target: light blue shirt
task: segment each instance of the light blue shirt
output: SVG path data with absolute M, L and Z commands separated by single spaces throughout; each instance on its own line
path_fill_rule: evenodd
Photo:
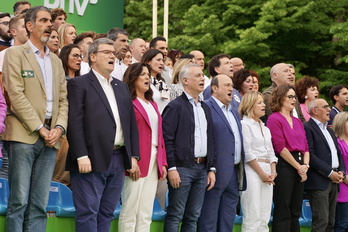
M 327 122 L 324 124 L 316 119 L 312 117 L 312 118 L 316 123 L 322 132 L 325 137 L 327 142 L 329 146 L 331 151 L 332 167 L 333 168 L 337 168 L 339 167 L 339 163 L 338 159 L 337 150 L 334 142 L 330 134 L 327 129 Z M 331 173 L 330 174 L 331 176 Z
M 33 51 L 42 73 L 45 90 L 46 98 L 46 118 L 49 119 L 52 117 L 53 101 L 53 74 L 51 60 L 49 55 L 50 51 L 48 47 L 45 44 L 45 54 L 43 58 L 41 56 L 39 50 L 34 46 L 30 40 L 29 39 L 29 44 Z
M 224 114 L 232 130 L 234 136 L 235 142 L 235 149 L 234 154 L 235 160 L 234 164 L 239 164 L 241 160 L 242 140 L 240 134 L 240 133 L 236 119 L 230 110 L 231 106 L 232 105 L 228 104 L 228 109 L 223 103 L 213 96 L 212 97 L 216 102 Z
M 193 108 L 195 124 L 194 139 L 195 137 L 194 144 L 195 144 L 194 149 L 194 154 L 196 158 L 199 157 L 206 157 L 207 155 L 207 122 L 206 118 L 205 113 L 201 105 L 201 100 L 203 99 L 199 99 L 198 103 L 195 102 L 193 97 L 192 97 L 187 93 L 184 91 L 190 103 L 192 104 Z

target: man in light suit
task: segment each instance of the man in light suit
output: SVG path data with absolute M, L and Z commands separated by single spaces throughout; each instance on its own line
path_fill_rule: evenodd
M 7 232 L 18 231 L 46 231 L 46 223 L 47 219 L 45 209 L 48 201 L 50 184 L 56 159 L 56 151 L 59 147 L 59 138 L 64 134 L 67 127 L 67 119 L 68 103 L 66 97 L 66 84 L 64 72 L 61 62 L 57 56 L 50 52 L 45 43 L 49 38 L 52 26 L 50 10 L 42 5 L 29 9 L 25 17 L 25 24 L 29 37 L 29 41 L 23 45 L 9 48 L 5 55 L 3 69 L 3 80 L 5 92 L 8 97 L 8 113 L 5 121 L 6 129 L 2 137 L 6 142 L 5 146 L 9 154 L 9 182 L 11 190 L 6 221 Z
M 214 133 L 214 150 L 216 157 L 216 166 L 217 170 L 216 177 L 216 184 L 210 191 L 206 191 L 198 227 L 199 232 L 229 231 L 233 230 L 234 221 L 236 213 L 236 209 L 239 199 L 239 191 L 246 190 L 246 179 L 244 167 L 244 159 L 245 157 L 243 148 L 241 122 L 237 112 L 231 107 L 230 103 L 232 99 L 233 91 L 233 84 L 231 78 L 222 74 L 215 76 L 211 82 L 212 97 L 205 101 L 212 113 Z
M 66 167 L 71 173 L 71 182 L 74 203 L 76 210 L 76 232 L 109 232 L 113 214 L 119 200 L 124 181 L 125 171 L 129 172 L 131 178 L 138 179 L 140 174 L 137 162 L 139 158 L 138 131 L 130 93 L 126 84 L 110 76 L 114 66 L 116 52 L 112 40 L 103 38 L 93 41 L 89 48 L 88 54 L 91 71 L 84 75 L 69 80 L 68 85 L 69 115 L 68 124 L 69 128 L 67 136 L 70 147 L 68 153 Z
M 313 213 L 312 220 L 312 231 L 333 231 L 334 227 L 337 195 L 339 185 L 338 184 L 342 182 L 345 176 L 345 165 L 340 151 L 338 147 L 336 138 L 332 129 L 327 127 L 328 122 L 330 119 L 330 107 L 324 99 L 316 99 L 311 101 L 308 108 L 311 116 L 310 120 L 304 124 L 310 151 L 310 156 L 309 169 L 307 173 L 308 178 L 305 184 L 305 188 L 308 192 L 311 208 Z

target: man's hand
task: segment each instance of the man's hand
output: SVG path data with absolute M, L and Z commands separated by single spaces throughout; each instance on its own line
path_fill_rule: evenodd
M 50 130 L 46 129 L 43 125 L 38 131 L 40 136 L 44 139 L 46 140 L 47 136 L 48 138 L 49 131 Z
M 343 173 L 341 172 L 337 172 L 333 171 L 329 177 L 333 183 L 337 183 L 338 184 L 342 182 L 343 180 Z
M 165 179 L 167 175 L 167 170 L 166 166 L 162 166 L 162 176 L 158 179 L 161 181 Z
M 300 175 L 301 177 L 301 181 L 299 182 L 305 182 L 307 179 L 307 174 Z
M 91 163 L 89 158 L 87 157 L 77 160 L 79 172 L 82 173 L 88 173 L 92 171 Z
M 208 171 L 207 180 L 207 184 L 208 188 L 207 189 L 208 191 L 212 189 L 214 186 L 216 181 L 216 177 L 214 172 L 210 171 L 209 173 Z
M 180 181 L 180 176 L 177 170 L 175 169 L 176 170 L 172 170 L 168 171 L 168 178 L 171 186 L 175 189 L 180 187 L 181 179 Z
M 132 159 L 132 168 L 127 170 L 129 173 L 130 177 L 133 181 L 137 181 L 140 177 L 140 171 L 139 167 L 137 163 L 137 161 L 134 157 L 130 158 Z
M 45 139 L 46 146 L 51 147 L 53 147 L 59 140 L 62 134 L 62 130 L 59 128 L 55 128 L 51 130 L 49 130 L 47 135 Z M 42 129 L 41 127 L 40 131 Z

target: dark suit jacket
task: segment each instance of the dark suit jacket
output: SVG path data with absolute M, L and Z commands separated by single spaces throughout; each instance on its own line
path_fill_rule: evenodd
M 167 105 L 163 112 L 163 131 L 167 155 L 168 168 L 175 167 L 191 167 L 194 163 L 194 146 L 195 148 L 194 138 L 195 124 L 193 108 L 184 91 L 183 94 L 172 101 Z M 215 167 L 215 160 L 213 139 L 212 116 L 209 107 L 203 102 L 201 102 L 207 121 L 207 171 L 211 167 Z
M 315 121 L 311 118 L 309 121 L 304 124 L 310 152 L 310 168 L 307 174 L 308 179 L 305 183 L 305 188 L 309 190 L 325 190 L 328 186 L 331 181 L 328 177 L 332 170 L 331 150 L 330 149 L 327 141 L 324 135 Z M 335 144 L 336 148 L 338 152 L 339 170 L 345 172 L 345 167 L 340 150 L 339 150 L 336 139 L 334 133 L 331 128 L 327 128 Z
M 68 121 L 68 130 L 67 134 L 69 145 L 69 150 L 66 165 L 66 170 L 78 170 L 77 162 L 77 158 L 88 155 L 91 161 L 93 172 L 102 172 L 107 170 L 109 166 L 113 152 L 114 140 L 117 126 L 122 126 L 124 138 L 124 143 L 126 148 L 125 167 L 127 169 L 131 168 L 131 156 L 139 157 L 138 133 L 132 101 L 128 88 L 126 84 L 114 78 L 111 83 L 115 94 L 121 123 L 121 125 L 116 124 L 112 111 L 106 96 L 96 76 L 91 69 L 90 73 L 69 80 L 68 85 L 69 114 Z
M 216 167 L 217 171 L 216 176 L 216 181 L 215 188 L 226 188 L 229 183 L 234 172 L 234 158 L 235 144 L 234 137 L 232 129 L 220 107 L 211 96 L 208 101 L 207 99 L 205 102 L 211 110 L 213 120 L 214 142 L 214 148 L 216 159 Z M 246 180 L 244 163 L 245 161 L 245 155 L 243 146 L 243 142 L 242 144 L 241 161 L 238 167 L 238 172 L 239 190 L 246 190 Z M 233 108 L 229 108 L 236 120 L 238 125 L 239 133 L 242 139 L 242 129 L 239 115 Z

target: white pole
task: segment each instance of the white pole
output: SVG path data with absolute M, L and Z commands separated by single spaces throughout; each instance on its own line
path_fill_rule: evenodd
M 152 36 L 154 39 L 157 35 L 157 0 L 153 0 L 153 15 L 152 30 Z
M 164 0 L 164 21 L 163 30 L 163 34 L 167 41 L 168 44 L 168 23 L 169 7 L 169 0 Z

